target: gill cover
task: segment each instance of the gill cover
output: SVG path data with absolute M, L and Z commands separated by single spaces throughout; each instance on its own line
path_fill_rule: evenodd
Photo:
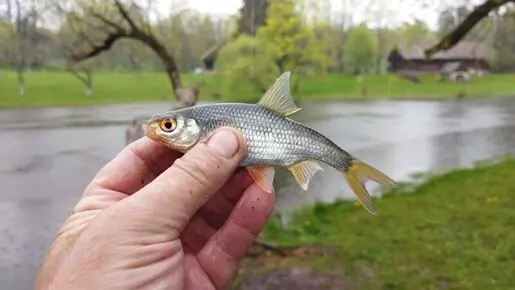
M 183 152 L 187 151 L 199 141 L 201 134 L 200 128 L 195 120 L 191 118 L 187 118 L 174 112 L 170 112 L 158 115 L 149 120 L 144 127 L 145 135 L 150 138 L 165 145 L 170 148 Z

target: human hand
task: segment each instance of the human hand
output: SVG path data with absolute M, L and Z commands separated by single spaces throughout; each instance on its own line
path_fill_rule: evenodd
M 241 134 L 227 129 L 221 129 L 205 143 L 198 144 L 183 156 L 147 138 L 139 139 L 125 148 L 95 176 L 76 205 L 73 212 L 59 231 L 45 258 L 36 281 L 36 289 L 223 289 L 229 284 L 239 263 L 270 215 L 274 204 L 274 195 L 264 192 L 255 185 L 245 169 L 236 169 L 246 152 Z

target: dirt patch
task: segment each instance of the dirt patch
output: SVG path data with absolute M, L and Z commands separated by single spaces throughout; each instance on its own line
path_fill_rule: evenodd
M 246 278 L 233 289 L 238 290 L 288 290 L 292 289 L 299 290 L 310 290 L 317 289 L 332 290 L 353 289 L 350 287 L 345 287 L 341 277 L 335 277 L 327 275 L 322 275 L 315 273 L 308 268 L 295 267 L 289 270 L 271 270 L 267 273 Z
M 237 280 L 230 289 L 239 290 L 280 290 L 284 289 L 305 290 L 319 289 L 324 290 L 330 290 L 355 289 L 343 275 L 331 273 L 316 271 L 316 267 L 305 263 L 299 264 L 298 258 L 310 259 L 310 257 L 330 255 L 331 247 L 326 247 L 313 245 L 309 246 L 302 246 L 287 248 L 282 248 L 268 244 L 264 247 L 255 247 L 249 252 L 247 257 L 242 263 Z

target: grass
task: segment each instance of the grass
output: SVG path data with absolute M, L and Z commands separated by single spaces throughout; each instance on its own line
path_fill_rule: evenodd
M 94 96 L 90 97 L 84 97 L 85 86 L 71 74 L 63 72 L 32 72 L 26 73 L 26 92 L 23 97 L 18 94 L 16 74 L 12 72 L 0 71 L 0 108 L 44 106 L 60 106 L 136 102 L 147 102 L 167 100 L 172 99 L 171 87 L 164 73 L 145 72 L 140 74 L 132 73 L 98 72 L 93 75 Z M 319 100 L 324 99 L 352 99 L 361 98 L 364 87 L 368 98 L 436 98 L 453 97 L 459 94 L 464 94 L 477 97 L 484 97 L 498 95 L 515 95 L 515 75 L 492 75 L 474 79 L 467 84 L 445 83 L 440 83 L 437 76 L 427 76 L 423 78 L 421 84 L 413 84 L 408 81 L 395 76 L 383 75 L 375 75 L 365 76 L 362 83 L 358 83 L 356 76 L 342 75 L 324 75 L 311 77 L 301 80 L 300 90 L 295 95 L 296 99 L 306 98 Z M 190 84 L 204 77 L 205 82 L 200 91 L 200 100 L 213 100 L 213 93 L 222 94 L 222 100 L 251 102 L 260 96 L 244 88 L 228 91 L 226 80 L 219 76 L 211 75 L 202 76 L 183 74 L 183 80 L 185 84 Z
M 263 232 L 263 238 L 281 245 L 318 244 L 331 246 L 333 251 L 330 255 L 288 259 L 284 259 L 274 264 L 273 269 L 295 265 L 309 266 L 321 273 L 335 274 L 347 283 L 354 285 L 348 289 L 511 289 L 515 283 L 515 230 L 515 158 L 503 160 L 497 163 L 483 164 L 471 169 L 461 169 L 443 175 L 431 177 L 424 183 L 409 190 L 400 188 L 375 201 L 378 215 L 371 215 L 355 202 L 343 201 L 327 204 L 320 204 L 296 212 L 289 227 L 284 229 L 278 220 L 272 218 Z

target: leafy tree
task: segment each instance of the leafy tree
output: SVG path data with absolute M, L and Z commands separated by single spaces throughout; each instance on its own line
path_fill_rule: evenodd
M 0 21 L 0 69 L 4 66 L 8 66 L 9 61 L 11 57 L 11 55 L 12 45 L 10 44 L 11 40 L 11 36 L 13 29 L 11 23 L 10 23 L 6 21 Z
M 291 0 L 270 0 L 267 12 L 267 20 L 266 25 L 259 28 L 257 37 L 263 41 L 274 45 L 277 53 L 276 58 L 276 62 L 281 72 L 289 70 L 293 71 L 302 66 L 308 66 L 318 68 L 326 66 L 328 62 L 327 57 L 327 46 L 318 41 L 323 38 L 317 38 L 313 31 L 304 22 L 302 14 L 296 7 L 295 2 Z
M 344 55 L 346 66 L 355 73 L 361 73 L 366 72 L 373 68 L 374 68 L 375 62 L 378 52 L 377 40 L 373 32 L 365 25 L 363 24 L 355 27 L 350 30 L 344 50 Z
M 413 24 L 406 24 L 400 29 L 401 37 L 404 41 L 406 48 L 411 48 L 418 45 L 425 45 L 428 41 L 433 41 L 435 37 L 434 32 L 430 30 L 425 22 L 417 19 Z
M 304 63 L 302 63 L 306 69 L 303 73 L 318 73 L 316 74 L 324 73 L 331 66 L 335 64 L 331 56 L 332 55 L 333 41 L 332 37 L 333 33 L 331 25 L 328 21 L 324 20 L 325 21 L 319 21 L 315 23 L 309 28 L 312 33 L 309 44 L 304 52 L 307 56 Z
M 228 79 L 229 91 L 237 92 L 234 88 L 250 88 L 251 91 L 256 93 L 256 101 L 268 88 L 280 74 L 277 66 L 274 61 L 274 56 L 276 52 L 273 46 L 253 37 L 246 35 L 242 35 L 233 41 L 227 43 L 219 52 L 215 66 L 216 71 Z

